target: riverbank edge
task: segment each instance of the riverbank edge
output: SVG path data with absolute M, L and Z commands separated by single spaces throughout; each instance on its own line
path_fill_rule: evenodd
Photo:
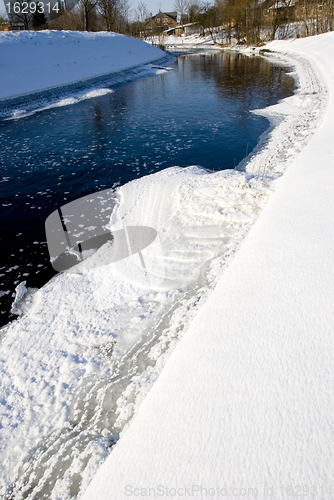
M 0 112 L 26 103 L 27 101 L 44 99 L 62 97 L 66 97 L 66 94 L 77 91 L 79 86 L 80 90 L 94 89 L 94 87 L 104 85 L 113 85 L 120 84 L 133 79 L 137 77 L 138 72 L 147 65 L 154 65 L 164 68 L 172 64 L 176 57 L 168 52 L 162 57 L 158 58 L 119 70 L 106 73 L 85 79 L 76 80 L 65 84 L 53 86 L 34 91 L 8 97 L 0 98 Z

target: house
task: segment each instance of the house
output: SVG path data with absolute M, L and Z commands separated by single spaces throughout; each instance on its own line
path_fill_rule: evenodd
M 0 23 L 0 31 L 9 31 L 11 30 L 11 26 L 10 23 Z
M 266 8 L 262 11 L 265 18 L 273 19 L 274 17 L 278 17 L 283 20 L 294 19 L 295 3 L 289 0 L 277 0 L 271 3 L 271 5 Z M 263 7 L 266 4 L 262 4 Z
M 20 31 L 25 30 L 25 27 L 24 22 L 16 21 L 12 21 L 10 25 L 11 27 L 9 28 L 13 31 Z
M 165 31 L 167 29 L 176 27 L 178 25 L 177 20 L 177 12 L 168 12 L 164 13 L 159 10 L 158 14 L 147 19 L 143 29 L 147 32 L 151 31 L 152 33 Z

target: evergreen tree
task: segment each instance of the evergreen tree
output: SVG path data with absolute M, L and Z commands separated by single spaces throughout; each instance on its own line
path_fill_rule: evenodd
M 44 27 L 48 23 L 47 18 L 44 12 L 40 12 L 42 11 L 43 4 L 36 2 L 36 10 L 32 15 L 31 19 L 32 25 L 34 29 L 40 29 Z

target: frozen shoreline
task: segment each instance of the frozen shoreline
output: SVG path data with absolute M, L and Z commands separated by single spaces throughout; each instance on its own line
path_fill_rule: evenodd
M 93 498 L 94 488 L 99 499 L 106 498 L 104 487 L 109 480 L 108 470 L 117 473 L 115 498 L 123 498 L 128 466 L 134 485 L 137 475 L 136 464 L 127 462 L 127 454 L 147 446 L 149 462 L 157 436 L 149 428 L 158 425 L 161 415 L 151 417 L 159 406 L 153 398 L 170 398 L 169 374 L 173 365 L 178 371 L 178 354 L 184 344 L 194 348 L 188 340 L 197 322 L 196 315 L 214 285 L 223 283 L 225 274 L 237 272 L 238 254 L 234 257 L 254 221 L 276 187 L 282 174 L 308 142 L 321 118 L 326 97 L 324 77 L 317 79 L 307 61 L 299 56 L 295 63 L 299 76 L 299 91 L 284 102 L 259 112 L 281 122 L 273 130 L 260 150 L 252 154 L 244 172 L 226 171 L 210 174 L 196 166 L 183 169 L 173 168 L 129 183 L 118 190 L 119 210 L 113 214 L 112 229 L 118 229 L 121 220 L 126 224 L 146 224 L 164 232 L 156 246 L 145 253 L 145 260 L 150 263 L 154 278 L 149 285 L 138 271 L 138 258 L 107 273 L 85 269 L 82 273 L 61 275 L 37 292 L 26 306 L 30 308 L 26 315 L 8 327 L 1 348 L 3 396 L 8 403 L 2 410 L 1 420 L 5 424 L 0 434 L 4 449 L 1 462 L 11 465 L 1 473 L 8 478 L 1 488 L 8 488 L 11 480 L 16 478 L 18 487 L 44 489 L 49 478 L 60 471 L 62 454 L 72 454 L 72 462 L 65 474 L 57 482 L 53 494 L 68 498 L 73 477 L 81 474 L 82 482 L 76 486 L 82 493 L 118 436 L 110 432 L 110 427 L 121 430 L 136 412 L 158 376 L 178 341 L 194 319 L 189 331 L 170 358 L 163 373 L 133 422 L 88 490 L 87 498 Z M 41 463 L 22 471 L 28 449 L 40 457 Z M 169 460 L 169 449 L 165 442 L 159 450 L 159 460 Z M 51 455 L 60 439 L 64 440 L 62 453 Z M 284 264 L 284 250 L 277 250 L 273 254 Z M 112 295 L 108 291 L 117 280 L 121 287 Z M 186 402 L 192 405 L 196 401 L 188 401 L 186 383 L 182 390 Z M 162 320 L 157 333 L 153 319 L 160 316 Z M 111 340 L 109 326 L 111 321 L 117 326 Z M 116 361 L 111 363 L 107 353 L 114 349 Z M 217 309 L 211 297 L 201 311 L 213 304 L 213 310 Z M 138 438 L 136 425 L 143 425 L 145 429 Z M 186 353 L 186 375 L 191 361 Z M 82 424 L 90 417 L 92 421 L 88 428 Z M 166 468 L 156 469 L 157 478 Z M 247 299 L 242 297 L 235 299 L 236 303 Z M 138 334 L 138 316 L 142 317 Z M 144 365 L 136 372 L 136 363 Z M 42 440 L 47 437 L 47 451 Z M 188 294 L 188 286 L 196 291 Z M 102 389 L 101 380 L 108 381 Z M 82 463 L 88 465 L 82 473 Z M 174 416 L 181 417 L 178 409 Z M 124 337 L 124 324 L 128 333 Z M 218 332 L 212 328 L 212 336 Z

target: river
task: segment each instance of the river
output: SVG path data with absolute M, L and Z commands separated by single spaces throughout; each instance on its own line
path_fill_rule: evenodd
M 40 288 L 55 274 L 50 264 L 45 235 L 44 224 L 48 215 L 62 205 L 78 198 L 97 191 L 122 185 L 133 179 L 173 166 L 199 165 L 210 170 L 233 169 L 257 144 L 258 139 L 268 126 L 268 120 L 250 113 L 252 109 L 266 107 L 291 94 L 294 87 L 294 81 L 283 66 L 274 66 L 262 57 L 249 57 L 236 53 L 225 52 L 217 54 L 207 53 L 179 56 L 169 70 L 157 75 L 140 78 L 110 87 L 111 92 L 94 98 L 56 107 L 40 103 L 40 112 L 21 114 L 19 118 L 0 121 L 0 204 L 2 212 L 0 276 L 0 325 L 16 318 L 9 313 L 16 286 L 25 280 L 27 287 Z

